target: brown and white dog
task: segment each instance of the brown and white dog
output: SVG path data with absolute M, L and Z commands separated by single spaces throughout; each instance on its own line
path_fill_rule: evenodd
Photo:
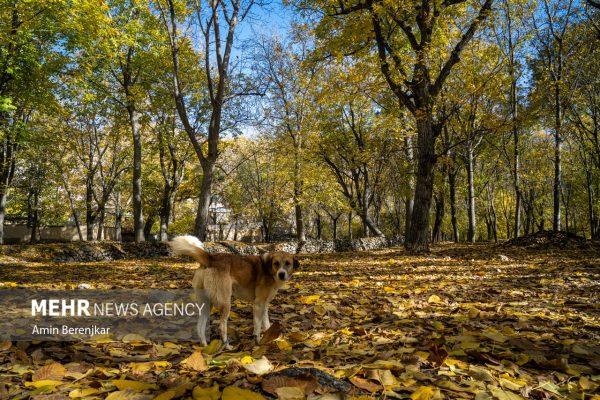
M 202 345 L 207 346 L 206 330 L 212 304 L 220 314 L 220 328 L 223 345 L 230 350 L 227 335 L 227 323 L 230 311 L 232 295 L 243 300 L 251 301 L 253 305 L 254 327 L 254 335 L 258 344 L 261 337 L 261 326 L 266 330 L 270 327 L 268 312 L 268 305 L 284 282 L 288 280 L 293 272 L 299 268 L 299 262 L 293 255 L 285 252 L 266 253 L 259 256 L 249 255 L 245 256 L 223 253 L 212 254 L 205 251 L 202 242 L 193 236 L 186 235 L 174 238 L 169 244 L 175 254 L 190 256 L 201 264 L 195 272 L 192 283 L 201 311 L 197 325 L 197 329 Z

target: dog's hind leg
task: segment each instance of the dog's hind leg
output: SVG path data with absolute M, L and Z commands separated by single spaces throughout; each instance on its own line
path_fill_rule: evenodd
M 231 350 L 232 348 L 228 341 L 227 328 L 227 324 L 229 316 L 230 310 L 230 302 L 227 302 L 219 307 L 220 317 L 220 328 L 223 346 L 226 350 Z
M 210 318 L 211 307 L 211 303 L 210 298 L 206 290 L 199 288 L 195 288 L 195 292 L 197 301 L 199 307 L 201 307 L 197 324 L 197 332 L 201 342 L 202 346 L 207 346 L 207 341 L 206 337 L 207 325 Z

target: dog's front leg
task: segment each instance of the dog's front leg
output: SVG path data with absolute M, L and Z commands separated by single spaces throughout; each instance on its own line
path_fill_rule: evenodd
M 262 322 L 262 326 L 265 331 L 269 329 L 271 325 L 269 320 L 268 309 L 268 304 L 266 304 L 264 308 L 264 310 Z
M 261 335 L 261 325 L 263 321 L 265 313 L 266 308 L 266 304 L 261 302 L 255 303 L 253 308 L 254 320 L 254 334 L 258 345 L 260 343 Z

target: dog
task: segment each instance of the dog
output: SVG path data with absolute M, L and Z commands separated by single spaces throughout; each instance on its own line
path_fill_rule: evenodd
M 212 254 L 205 251 L 202 242 L 193 236 L 187 235 L 174 238 L 169 244 L 174 254 L 190 256 L 199 262 L 200 266 L 195 272 L 192 283 L 199 306 L 203 307 L 197 323 L 197 332 L 203 346 L 207 346 L 206 333 L 207 325 L 210 316 L 211 306 L 215 307 L 220 316 L 220 332 L 224 348 L 231 349 L 227 335 L 227 323 L 230 311 L 232 296 L 252 302 L 253 308 L 254 335 L 258 344 L 261 338 L 261 329 L 269 330 L 270 324 L 268 310 L 268 306 L 280 288 L 300 266 L 299 262 L 292 254 L 285 252 L 265 253 L 259 256 L 249 255 L 244 256 L 240 255 L 221 253 Z

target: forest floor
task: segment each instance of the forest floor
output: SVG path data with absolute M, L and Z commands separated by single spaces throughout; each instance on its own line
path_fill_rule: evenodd
M 197 399 L 323 398 L 500 399 L 600 399 L 600 252 L 592 249 L 534 250 L 515 247 L 443 244 L 434 247 L 429 255 L 412 256 L 399 249 L 301 256 L 302 268 L 276 296 L 270 309 L 271 321 L 277 321 L 268 344 L 256 346 L 252 338 L 251 307 L 236 300 L 230 320 L 230 338 L 235 350 L 221 351 L 218 339 L 205 348 L 194 341 L 153 342 L 145 339 L 143 330 L 128 340 L 114 341 L 103 338 L 80 342 L 0 342 L 0 398 L 66 399 L 71 398 L 148 399 L 192 398 Z M 196 264 L 173 258 L 77 263 L 26 262 L 4 255 L 0 257 L 0 287 L 69 289 L 85 283 L 94 288 L 188 288 Z M 211 338 L 217 338 L 217 327 L 213 320 Z

